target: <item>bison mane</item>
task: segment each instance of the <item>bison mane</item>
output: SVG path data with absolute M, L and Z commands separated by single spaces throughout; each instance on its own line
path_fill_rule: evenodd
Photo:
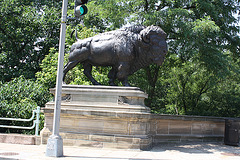
M 134 25 L 136 26 L 125 27 L 119 30 L 121 32 L 126 32 L 128 33 L 123 35 L 128 36 L 121 39 L 121 43 L 126 43 L 126 39 L 129 43 L 127 43 L 132 45 L 128 48 L 132 48 L 132 52 L 136 58 L 132 64 L 131 69 L 131 73 L 129 74 L 132 74 L 141 68 L 143 68 L 147 66 L 152 63 L 152 61 L 150 57 L 152 56 L 151 51 L 151 43 L 149 43 L 149 39 L 148 39 L 150 34 L 155 34 L 161 36 L 166 37 L 166 33 L 159 27 L 155 26 L 150 26 L 148 27 L 140 25 Z M 114 44 L 117 45 L 124 45 L 122 44 Z

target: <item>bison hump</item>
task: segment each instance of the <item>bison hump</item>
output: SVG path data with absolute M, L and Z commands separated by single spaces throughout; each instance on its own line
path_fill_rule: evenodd
M 135 56 L 134 44 L 131 40 L 130 38 L 122 36 L 123 37 L 118 37 L 118 40 L 117 38 L 114 44 L 114 49 L 116 53 L 121 58 L 119 59 L 124 59 L 128 60 L 126 59 L 132 60 Z

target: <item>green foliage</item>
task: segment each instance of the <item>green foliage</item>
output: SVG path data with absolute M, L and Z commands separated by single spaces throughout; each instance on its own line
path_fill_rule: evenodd
M 97 28 L 100 32 L 115 29 L 127 24 L 159 25 L 168 35 L 168 40 L 169 52 L 163 66 L 150 65 L 150 66 L 140 70 L 129 78 L 131 85 L 139 87 L 148 93 L 149 97 L 145 103 L 152 108 L 153 113 L 184 114 L 225 116 L 239 116 L 239 99 L 236 95 L 239 93 L 237 79 L 232 77 L 239 77 L 239 62 L 238 64 L 240 38 L 239 37 L 239 26 L 236 25 L 237 19 L 231 14 L 239 11 L 239 2 L 235 0 L 226 1 L 220 0 L 206 1 L 208 0 L 190 0 L 192 1 L 179 0 L 155 1 L 157 0 L 148 1 L 144 0 L 122 1 L 97 1 L 94 0 L 87 4 L 90 12 L 84 17 L 84 24 L 89 28 Z M 73 77 L 76 74 L 83 76 L 82 66 L 78 66 L 78 72 L 69 74 Z M 77 82 L 83 84 L 90 84 L 86 83 Z M 70 82 L 74 83 L 71 78 Z M 79 78 L 80 81 L 84 78 Z
M 91 27 L 94 26 L 100 30 L 101 31 L 108 30 L 112 30 L 118 28 L 120 28 L 122 25 L 127 23 L 126 18 L 128 17 L 132 10 L 130 7 L 132 3 L 133 2 L 128 1 L 116 0 L 107 0 L 109 1 L 101 0 L 94 0 L 89 2 L 87 6 L 88 6 L 89 13 L 84 16 L 84 23 L 87 27 Z
M 224 116 L 227 117 L 240 117 L 240 105 L 239 107 L 240 101 L 240 97 L 239 93 L 240 93 L 239 83 L 238 82 L 240 81 L 233 81 L 229 76 L 229 79 L 226 80 L 218 83 L 218 86 L 216 86 L 209 92 L 208 92 L 204 98 L 204 103 L 200 106 L 202 106 L 202 112 L 206 115 Z M 239 74 L 238 77 L 239 79 Z
M 71 33 L 76 26 L 79 40 L 90 37 L 98 33 L 116 29 L 126 25 L 138 24 L 145 25 L 156 25 L 161 27 L 168 35 L 167 39 L 169 51 L 163 66 L 150 65 L 150 66 L 140 70 L 128 78 L 132 86 L 137 86 L 148 93 L 149 97 L 146 101 L 146 105 L 150 107 L 154 113 L 180 114 L 226 116 L 240 117 L 240 108 L 239 71 L 240 67 L 239 58 L 239 43 L 240 45 L 238 18 L 234 17 L 232 13 L 238 13 L 240 4 L 237 0 L 165 0 L 161 1 L 153 0 L 111 0 L 107 1 L 103 0 L 91 0 L 87 5 L 89 12 L 83 18 L 84 28 L 78 21 L 68 20 L 68 25 L 66 37 L 65 64 L 66 64 L 71 45 L 75 42 L 75 39 L 70 37 Z M 0 68 L 2 85 L 7 85 L 3 82 L 9 81 L 13 78 L 24 74 L 26 78 L 37 77 L 36 85 L 42 85 L 47 88 L 55 87 L 58 56 L 58 46 L 60 22 L 61 4 L 61 0 L 53 1 L 35 1 L 1 0 L 0 5 Z M 87 85 L 91 84 L 83 73 L 82 65 L 80 64 L 68 72 L 66 79 L 67 84 L 82 84 Z M 14 101 L 2 100 L 0 105 L 20 108 L 20 104 L 32 106 L 36 106 L 39 100 L 28 98 L 21 98 L 21 100 L 12 97 Z M 102 84 L 107 85 L 108 80 L 107 75 L 110 68 L 98 67 L 93 67 L 93 77 Z M 68 15 L 73 15 L 74 0 L 70 0 L 68 7 Z M 18 95 L 16 90 L 10 94 Z M 8 110 L 2 110 L 3 114 Z
M 56 49 L 52 48 L 51 48 L 48 55 L 47 54 L 40 65 L 42 71 L 36 73 L 37 81 L 38 81 L 42 84 L 43 84 L 49 88 L 51 88 L 55 86 L 57 73 L 58 57 L 58 53 Z
M 45 0 L 39 1 L 31 0 L 27 1 L 13 0 L 2 0 L 0 3 L 0 69 L 1 78 L 0 79 L 0 117 L 30 118 L 32 114 L 32 110 L 39 106 L 43 107 L 49 99 L 49 91 L 41 84 L 32 80 L 26 80 L 35 77 L 35 73 L 40 69 L 39 65 L 44 57 L 49 53 L 49 48 L 58 45 L 60 15 L 61 11 L 61 0 L 51 1 Z M 9 130 L 1 129 L 1 131 L 24 133 L 32 133 L 33 131 L 16 130 L 8 129 Z M 11 122 L 12 125 L 22 125 L 31 126 L 30 123 Z M 43 127 L 43 115 L 41 115 L 42 125 Z M 27 79 L 22 78 L 24 77 L 15 78 L 24 75 Z M 8 122 L 0 122 L 3 123 L 10 123 Z
M 148 105 L 151 106 L 153 112 L 158 113 L 183 114 L 205 115 L 224 116 L 240 116 L 239 98 L 236 96 L 238 92 L 238 80 L 232 77 L 239 77 L 239 63 L 234 63 L 234 58 L 239 57 L 239 46 L 240 42 L 239 33 L 239 26 L 236 26 L 238 19 L 231 15 L 239 10 L 239 2 L 235 0 L 226 1 L 218 0 L 209 1 L 205 0 L 200 0 L 184 1 L 180 0 L 174 1 L 142 1 L 136 0 L 135 2 L 140 7 L 131 14 L 131 18 L 132 22 L 148 25 L 159 25 L 168 35 L 168 41 L 169 51 L 168 56 L 160 70 L 155 66 L 151 66 L 144 70 L 147 72 L 141 71 L 144 81 L 136 77 L 134 81 L 140 81 L 146 83 L 145 87 L 141 86 L 149 94 Z M 224 83 L 225 90 L 221 87 Z M 157 77 L 157 81 L 153 80 Z M 138 73 L 135 74 L 139 77 Z
M 37 71 L 39 71 L 39 65 L 44 56 L 48 54 L 49 48 L 58 45 L 59 30 L 60 26 L 59 25 L 60 9 L 61 9 L 59 1 L 35 1 L 31 0 L 27 1 L 17 0 L 2 0 L 0 3 L 0 63 L 1 70 L 0 71 L 1 76 L 0 81 L 9 81 L 13 78 L 23 75 L 27 78 L 34 78 Z
M 39 106 L 43 107 L 47 101 L 49 101 L 50 96 L 49 92 L 43 85 L 33 81 L 34 80 L 28 80 L 24 78 L 21 75 L 21 77 L 13 79 L 12 81 L 4 83 L 0 82 L 0 117 L 16 118 L 29 119 L 32 115 L 32 111 L 38 106 Z M 1 123 L 10 125 L 31 126 L 33 122 L 17 122 L 1 121 Z M 30 132 L 28 131 L 12 129 L 1 129 L 1 132 L 7 131 L 8 132 L 16 132 L 20 133 L 25 132 L 29 133 Z M 41 123 L 43 123 L 43 116 L 41 116 Z M 31 131 L 30 131 L 31 134 L 33 132 Z M 43 126 L 43 124 L 40 125 Z

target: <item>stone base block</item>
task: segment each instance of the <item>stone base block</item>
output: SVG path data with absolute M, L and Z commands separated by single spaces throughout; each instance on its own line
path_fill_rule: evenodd
M 60 136 L 62 137 L 64 146 L 77 146 L 86 147 L 105 148 L 128 149 L 132 149 L 149 150 L 152 148 L 152 138 L 150 137 L 140 137 L 128 136 L 124 137 L 113 135 L 95 135 L 89 134 L 71 133 L 67 133 L 61 132 Z M 51 134 L 51 132 L 46 130 L 46 127 L 41 134 L 42 138 L 42 144 L 47 144 L 48 139 Z
M 59 136 L 53 135 L 51 135 L 48 139 L 46 151 L 46 156 L 51 157 L 62 157 L 63 155 L 63 142 L 62 138 L 58 135 Z
M 66 109 L 61 111 L 60 126 L 60 134 L 63 139 L 63 145 L 88 146 L 104 148 L 113 148 L 136 149 L 147 150 L 151 148 L 152 144 L 152 139 L 149 134 L 150 128 L 149 122 L 150 114 L 146 113 L 145 114 L 133 113 L 107 112 L 75 110 Z M 45 109 L 45 126 L 41 133 L 41 143 L 46 144 L 49 136 L 51 135 L 52 129 L 53 113 L 53 109 Z
M 67 85 L 63 85 L 62 92 L 62 96 L 60 122 L 60 134 L 63 140 L 63 145 L 88 146 L 106 148 L 142 149 L 143 150 L 147 150 L 151 148 L 152 144 L 152 139 L 149 134 L 150 130 L 150 109 L 144 105 L 144 99 L 148 96 L 138 88 L 134 87 L 122 87 L 100 86 L 87 86 Z M 53 123 L 54 102 L 48 102 L 44 110 L 45 120 L 45 126 L 41 133 L 41 143 L 46 144 L 49 136 L 51 135 Z M 50 91 L 54 94 L 55 88 Z
M 0 143 L 8 143 L 17 144 L 32 145 L 39 145 L 40 143 L 40 137 L 38 136 L 29 135 L 17 134 L 2 134 L 4 133 L 0 134 Z

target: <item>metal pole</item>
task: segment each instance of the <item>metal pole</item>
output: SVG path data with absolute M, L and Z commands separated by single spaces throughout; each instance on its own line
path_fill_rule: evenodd
M 64 53 L 65 45 L 66 24 L 67 16 L 67 8 L 68 0 L 63 0 L 62 9 L 61 28 L 60 33 L 59 50 L 58 63 L 57 78 L 56 83 L 55 102 L 54 116 L 53 123 L 53 132 L 51 136 L 49 138 L 47 144 L 46 152 L 46 156 L 53 157 L 59 157 L 63 156 L 63 141 L 60 135 L 59 134 L 60 121 L 61 103 L 62 86 L 63 70 Z

